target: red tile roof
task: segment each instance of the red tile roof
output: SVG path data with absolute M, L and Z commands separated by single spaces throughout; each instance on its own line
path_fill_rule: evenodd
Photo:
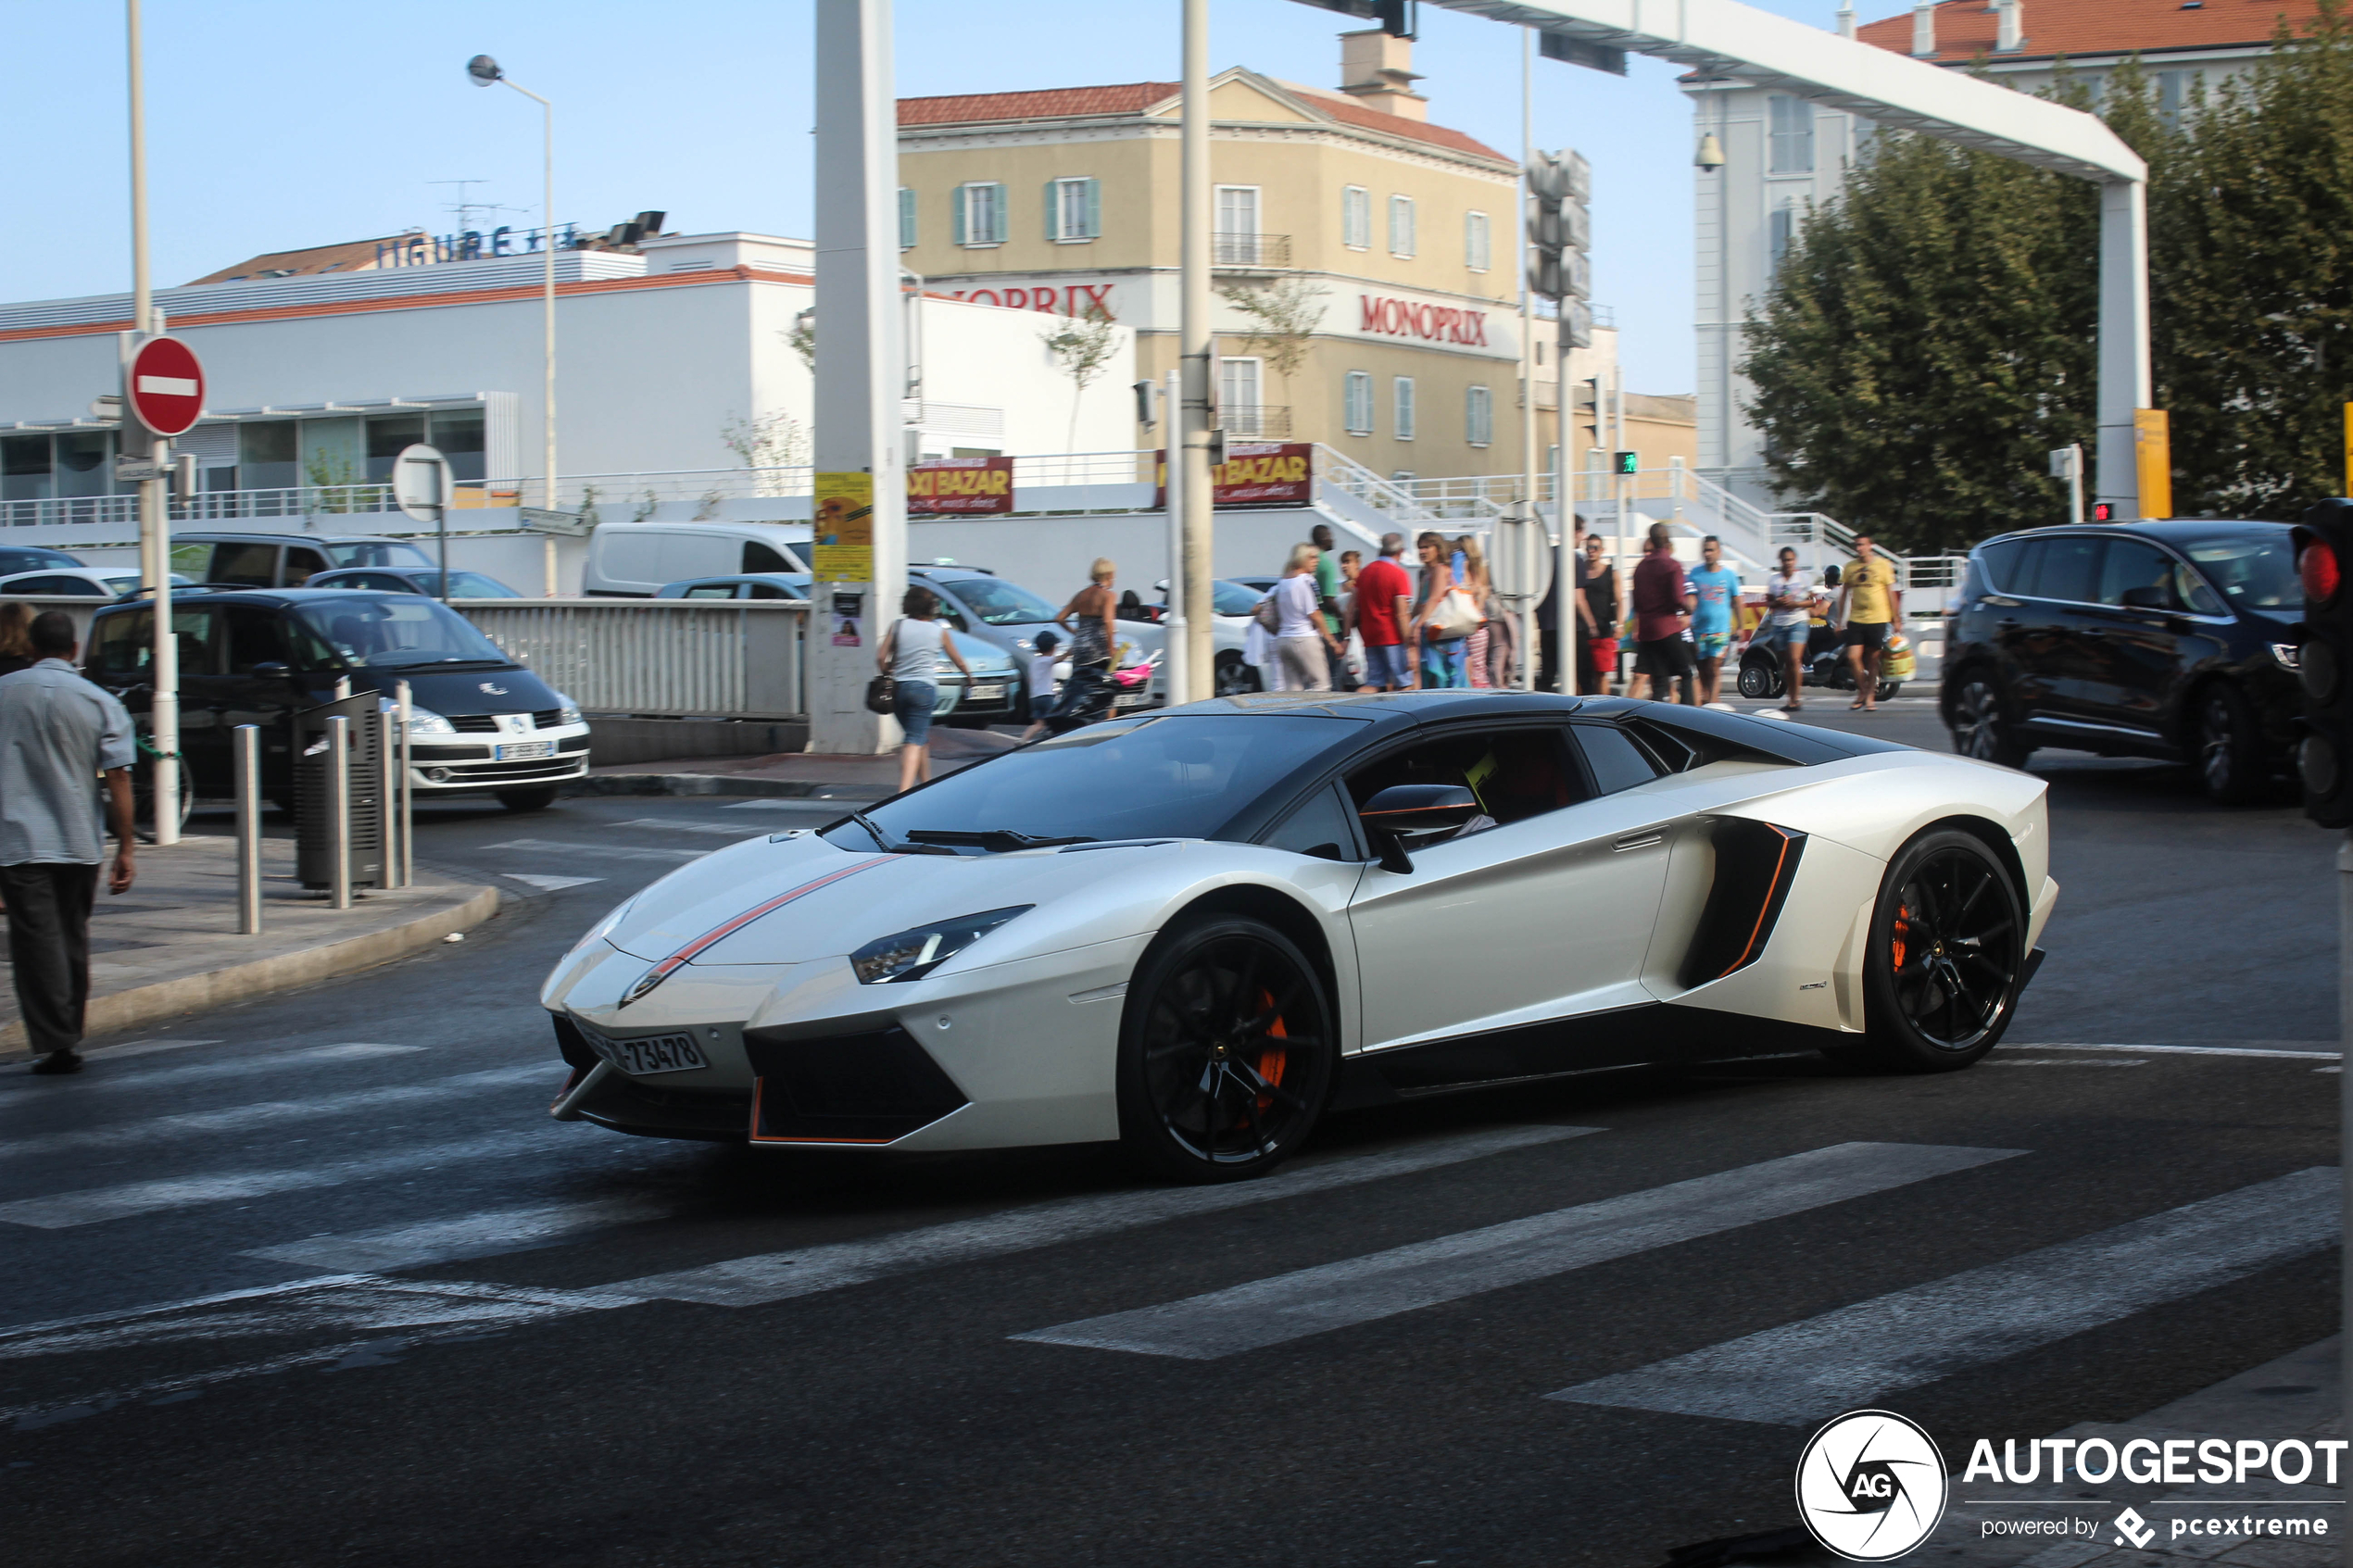
M 374 270 L 377 246 L 409 238 L 404 234 L 263 255 L 190 281 L 189 286 L 228 281 L 241 281 L 258 276 L 273 277 Z
M 2007 58 L 2095 56 L 2269 44 L 2283 16 L 2298 29 L 2318 13 L 2315 0 L 2207 0 L 2192 7 L 2178 0 L 2023 0 L 2023 48 Z M 1994 54 L 1997 16 L 1986 0 L 1944 0 L 1935 7 L 1937 62 L 1955 63 Z M 1909 11 L 1859 27 L 1858 39 L 1899 54 L 1910 54 L 1913 20 Z
M 1064 88 L 1026 92 L 904 98 L 898 101 L 898 121 L 901 126 L 947 124 L 1020 119 L 1056 119 L 1137 114 L 1180 92 L 1179 82 L 1150 82 Z
M 1038 91 L 900 99 L 897 120 L 900 126 L 944 125 L 998 121 L 1137 115 L 1179 94 L 1179 82 L 1150 82 L 1063 88 Z M 1505 163 L 1514 161 L 1459 131 L 1387 113 L 1339 94 L 1281 82 L 1285 89 L 1312 100 L 1314 107 L 1340 122 Z

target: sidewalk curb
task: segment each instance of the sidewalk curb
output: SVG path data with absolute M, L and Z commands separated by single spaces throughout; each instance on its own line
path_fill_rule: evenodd
M 438 942 L 450 934 L 468 930 L 494 915 L 501 898 L 496 886 L 479 886 L 460 903 L 416 918 L 398 926 L 283 954 L 90 997 L 84 1029 L 93 1035 L 131 1028 L 172 1015 L 205 1010 L 371 968 Z M 18 1020 L 0 1027 L 0 1061 L 30 1059 L 23 1022 Z
M 615 796 L 700 796 L 731 795 L 773 797 L 809 797 L 850 800 L 881 800 L 897 792 L 870 785 L 803 780 L 779 780 L 716 773 L 619 773 L 588 775 L 566 783 L 561 792 L 568 797 Z

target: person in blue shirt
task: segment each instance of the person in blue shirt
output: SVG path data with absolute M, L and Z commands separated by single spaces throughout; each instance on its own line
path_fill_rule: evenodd
M 1687 590 L 1692 606 L 1691 627 L 1699 666 L 1700 703 L 1712 706 L 1718 702 L 1719 670 L 1732 639 L 1740 591 L 1739 574 L 1722 564 L 1720 541 L 1711 534 L 1702 541 L 1703 566 L 1688 574 Z

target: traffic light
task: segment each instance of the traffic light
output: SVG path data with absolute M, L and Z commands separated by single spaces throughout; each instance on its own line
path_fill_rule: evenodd
M 1416 36 L 1416 0 L 1302 0 L 1306 4 L 1376 22 L 1380 31 L 1401 38 L 1412 39 Z
M 1639 466 L 1640 453 L 1635 451 L 1616 451 L 1614 455 L 1614 473 L 1620 476 L 1636 476 L 1640 470 Z
M 2306 731 L 2297 754 L 2307 815 L 2324 827 L 2353 827 L 2353 684 L 2346 677 L 2353 660 L 2353 594 L 2344 583 L 2345 568 L 2353 562 L 2353 500 L 2339 498 L 2318 502 L 2291 534 L 2304 597 L 2303 639 L 2297 653 L 2299 679 L 2304 690 Z
M 2115 521 L 2115 505 L 2110 502 L 2101 501 L 2094 504 L 2092 510 L 2092 521 L 2098 522 L 2109 522 Z
M 1591 347 L 1590 314 L 1584 310 L 1569 311 L 1565 302 L 1584 300 L 1590 295 L 1591 173 L 1589 162 L 1572 149 L 1556 154 L 1537 153 L 1526 170 L 1530 199 L 1527 221 L 1529 252 L 1527 286 L 1537 295 L 1563 302 L 1561 337 L 1566 347 Z

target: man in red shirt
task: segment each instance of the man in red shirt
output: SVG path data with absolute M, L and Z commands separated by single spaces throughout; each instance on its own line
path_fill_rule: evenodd
M 1680 702 L 1695 706 L 1693 653 L 1684 634 L 1692 603 L 1681 567 L 1672 552 L 1672 530 L 1665 523 L 1654 523 L 1650 529 L 1648 551 L 1632 571 L 1631 596 L 1636 618 L 1637 654 L 1636 673 L 1648 679 L 1647 696 L 1655 700 L 1668 700 L 1668 683 L 1679 683 Z
M 1351 611 L 1353 627 L 1360 633 L 1365 651 L 1365 690 L 1412 690 L 1417 680 L 1402 629 L 1412 621 L 1413 582 L 1396 559 L 1404 552 L 1403 534 L 1391 533 L 1383 535 L 1379 556 L 1361 571 L 1356 580 Z

